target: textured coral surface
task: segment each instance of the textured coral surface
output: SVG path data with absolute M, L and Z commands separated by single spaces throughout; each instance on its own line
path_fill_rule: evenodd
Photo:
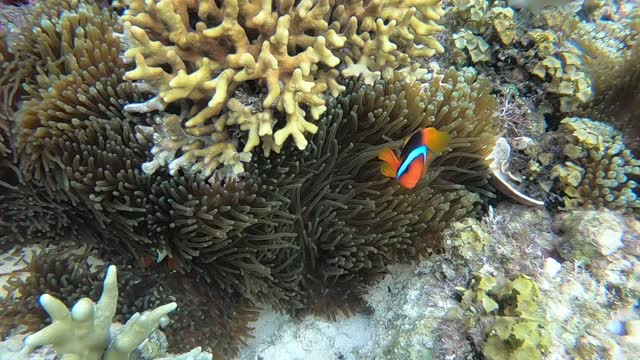
M 126 106 L 129 111 L 148 111 L 166 108 L 170 104 L 185 100 L 187 108 L 179 117 L 160 120 L 167 130 L 155 140 L 154 160 L 146 164 L 145 170 L 151 172 L 166 164 L 172 174 L 181 168 L 210 174 L 221 165 L 228 166 L 233 173 L 240 173 L 252 150 L 261 143 L 265 152 L 279 151 L 290 135 L 299 149 L 306 148 L 308 134 L 318 131 L 314 123 L 326 109 L 325 93 L 335 96 L 345 89 L 335 81 L 336 75 L 351 76 L 363 75 L 368 85 L 382 76 L 390 78 L 396 68 L 409 64 L 410 58 L 430 56 L 445 51 L 432 35 L 442 29 L 435 23 L 443 14 L 440 0 L 380 1 L 305 0 L 301 1 L 283 0 L 250 2 L 245 0 L 205 1 L 162 0 L 157 2 L 130 0 L 122 19 L 125 23 L 126 59 L 136 62 L 136 68 L 126 73 L 126 79 L 134 80 L 157 95 L 146 102 Z M 230 126 L 238 127 L 245 135 L 239 140 L 229 133 Z M 255 93 L 259 100 L 248 98 Z M 238 140 L 245 144 L 240 150 Z
M 611 126 L 600 122 L 596 122 L 581 118 L 566 118 L 561 123 L 564 139 L 560 139 L 563 149 L 565 163 L 556 165 L 552 170 L 552 176 L 558 178 L 560 187 L 564 194 L 564 203 L 567 208 L 583 207 L 588 208 L 606 208 L 633 213 L 640 211 L 640 201 L 638 197 L 638 183 L 640 179 L 640 162 L 624 144 L 622 134 Z

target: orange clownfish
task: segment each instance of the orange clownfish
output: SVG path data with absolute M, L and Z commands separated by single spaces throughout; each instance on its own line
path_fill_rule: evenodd
M 397 179 L 402 187 L 409 189 L 413 188 L 417 185 L 427 168 L 428 163 L 431 158 L 431 151 L 442 152 L 448 145 L 449 139 L 449 135 L 434 128 L 430 127 L 418 131 L 406 140 L 400 154 L 400 159 L 397 158 L 395 153 L 391 149 L 386 148 L 381 151 L 378 158 L 384 161 L 381 167 L 381 173 L 385 176 Z

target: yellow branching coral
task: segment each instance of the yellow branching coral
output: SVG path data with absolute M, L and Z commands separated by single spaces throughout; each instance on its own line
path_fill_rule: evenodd
M 261 1 L 229 0 L 214 2 L 207 0 L 162 0 L 156 1 L 130 0 L 123 16 L 125 23 L 124 39 L 127 45 L 125 58 L 137 66 L 124 76 L 155 92 L 156 96 L 144 103 L 130 104 L 126 110 L 141 112 L 164 109 L 171 103 L 186 102 L 191 109 L 179 123 L 188 136 L 207 137 L 208 145 L 196 145 L 197 151 L 182 152 L 190 159 L 155 159 L 153 169 L 166 164 L 173 173 L 180 168 L 204 172 L 207 176 L 227 160 L 218 159 L 220 139 L 226 144 L 231 144 L 226 127 L 235 125 L 248 134 L 242 153 L 248 153 L 262 142 L 265 152 L 278 151 L 289 137 L 293 138 L 298 149 L 307 147 L 307 134 L 317 132 L 317 126 L 313 124 L 326 110 L 324 93 L 335 96 L 345 89 L 335 81 L 337 76 L 363 76 L 369 85 L 381 77 L 391 77 L 395 68 L 409 64 L 410 57 L 431 56 L 444 50 L 432 35 L 442 29 L 435 23 L 443 14 L 441 0 L 301 0 L 265 0 Z M 232 173 L 243 171 L 242 162 L 232 162 Z M 246 93 L 258 95 L 259 101 L 252 101 Z M 284 115 L 287 124 L 278 124 L 277 118 Z

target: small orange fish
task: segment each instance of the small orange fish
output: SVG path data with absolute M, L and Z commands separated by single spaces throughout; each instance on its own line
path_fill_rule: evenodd
M 417 185 L 427 169 L 427 165 L 431 158 L 431 151 L 442 152 L 448 145 L 449 139 L 449 135 L 434 128 L 430 127 L 418 131 L 406 140 L 400 155 L 400 159 L 397 158 L 395 153 L 391 149 L 386 148 L 381 151 L 378 158 L 384 161 L 381 167 L 381 172 L 384 176 L 397 179 L 402 187 L 409 189 L 413 188 Z

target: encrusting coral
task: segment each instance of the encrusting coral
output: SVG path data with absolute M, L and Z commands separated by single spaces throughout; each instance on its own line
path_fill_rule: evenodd
M 110 266 L 106 274 L 100 299 L 96 304 L 88 298 L 81 298 L 73 307 L 71 311 L 58 299 L 48 294 L 40 295 L 39 302 L 52 319 L 52 324 L 26 338 L 24 352 L 29 353 L 39 346 L 48 345 L 53 345 L 57 353 L 64 358 L 76 358 L 90 360 L 104 359 L 109 360 L 124 360 L 129 358 L 129 354 L 157 328 L 161 318 L 176 309 L 176 302 L 167 304 L 141 314 L 137 313 L 128 320 L 121 332 L 114 336 L 110 331 L 111 322 L 115 315 L 118 299 L 118 288 L 115 266 Z
M 497 77 L 507 77 L 512 69 L 523 70 L 543 81 L 546 92 L 553 94 L 553 99 L 557 99 L 557 106 L 562 112 L 573 113 L 588 107 L 598 94 L 594 93 L 594 78 L 607 79 L 611 73 L 620 73 L 614 63 L 622 64 L 622 60 L 632 43 L 632 24 L 625 18 L 618 22 L 602 21 L 591 23 L 583 21 L 569 8 L 556 8 L 541 10 L 539 14 L 523 15 L 506 6 L 506 1 L 466 0 L 458 0 L 453 3 L 452 9 L 448 12 L 447 19 L 453 26 L 452 49 L 452 61 L 459 63 L 467 63 L 467 57 L 481 68 L 484 62 L 488 68 L 493 66 Z M 527 76 L 522 74 L 515 78 Z
M 603 258 L 612 255 L 624 246 L 622 236 L 625 230 L 618 219 L 615 212 L 604 209 L 602 210 L 578 210 L 559 214 L 555 221 L 556 227 L 561 236 L 555 248 L 563 259 L 573 261 L 579 264 L 585 264 L 589 265 L 593 259 Z
M 154 141 L 154 159 L 146 164 L 146 170 L 152 172 L 161 166 L 167 166 L 173 175 L 180 169 L 203 172 L 207 176 L 222 165 L 236 175 L 242 171 L 251 151 L 261 143 L 265 153 L 278 152 L 290 135 L 299 149 L 305 149 L 308 143 L 307 137 L 319 129 L 314 123 L 326 110 L 325 91 L 335 96 L 345 89 L 335 81 L 336 76 L 363 76 L 368 85 L 381 77 L 390 78 L 394 70 L 410 63 L 410 58 L 429 56 L 445 51 L 432 35 L 443 29 L 435 23 L 444 14 L 440 0 L 382 1 L 305 0 L 301 1 L 283 0 L 251 2 L 244 0 L 226 0 L 222 2 L 165 0 L 154 2 L 131 0 L 122 3 L 126 9 L 122 18 L 126 22 L 123 37 L 126 43 L 125 59 L 136 62 L 136 68 L 126 73 L 125 77 L 157 95 L 144 103 L 131 102 L 126 110 L 141 112 L 164 109 L 170 104 L 187 99 L 187 109 L 176 118 L 159 119 L 159 125 L 170 129 L 157 131 Z M 248 135 L 239 140 L 229 129 L 235 125 Z M 238 141 L 244 142 L 244 148 L 238 149 Z M 257 94 L 259 101 L 252 100 L 252 94 Z
M 485 314 L 485 318 L 477 320 L 482 321 L 491 321 L 485 342 L 482 345 L 482 350 L 487 359 L 541 359 L 544 352 L 549 350 L 552 339 L 543 311 L 540 307 L 541 299 L 538 286 L 534 280 L 525 275 L 521 275 L 509 280 L 497 279 L 489 274 L 475 273 L 469 289 L 464 292 L 462 302 L 469 307 L 478 309 L 479 314 Z

